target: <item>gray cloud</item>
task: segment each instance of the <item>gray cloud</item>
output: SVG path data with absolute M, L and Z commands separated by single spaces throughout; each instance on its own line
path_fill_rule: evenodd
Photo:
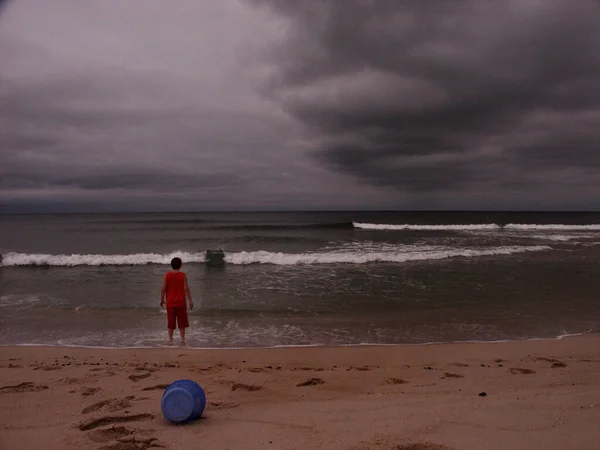
M 51 210 L 144 210 L 349 208 L 364 205 L 383 207 L 391 199 L 386 192 L 358 184 L 325 169 L 306 156 L 295 125 L 276 105 L 260 96 L 255 87 L 270 67 L 258 56 L 267 43 L 275 41 L 281 33 L 278 21 L 270 21 L 270 15 L 235 0 L 199 2 L 148 0 L 143 3 L 112 0 L 81 2 L 77 0 L 18 0 L 2 10 L 0 36 L 0 212 Z
M 515 0 L 500 2 L 464 0 L 450 2 L 225 0 L 213 2 L 147 0 L 140 2 L 63 0 L 0 2 L 0 211 L 114 209 L 121 210 L 184 209 L 423 208 L 600 207 L 600 120 L 599 3 L 591 0 L 564 2 Z
M 443 1 L 328 1 L 258 0 L 251 3 L 268 7 L 289 24 L 286 38 L 271 54 L 275 69 L 264 89 L 284 110 L 304 126 L 315 157 L 337 171 L 354 175 L 376 186 L 390 186 L 413 192 L 472 192 L 527 188 L 534 195 L 546 189 L 571 189 L 579 195 L 583 192 L 597 204 L 600 187 L 600 51 L 600 5 L 596 0 L 554 1 L 509 1 L 489 2 L 477 0 Z

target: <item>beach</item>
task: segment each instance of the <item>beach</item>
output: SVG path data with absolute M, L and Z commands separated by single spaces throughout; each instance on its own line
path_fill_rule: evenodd
M 504 342 L 382 346 L 306 347 L 201 350 L 180 347 L 149 349 L 109 349 L 26 346 L 2 347 L 0 359 L 0 448 L 4 450 L 31 449 L 107 449 L 118 450 L 160 448 L 261 449 L 399 449 L 403 450 L 538 449 L 598 449 L 600 438 L 600 335 L 587 335 L 560 339 Z M 180 425 L 171 424 L 161 414 L 160 399 L 168 383 L 185 378 L 197 381 L 205 391 L 208 403 L 200 420 Z
M 600 302 L 600 214 L 592 213 L 367 212 L 232 213 L 23 215 L 5 216 L 0 223 L 0 246 L 3 256 L 0 278 L 0 450 L 49 449 L 136 450 L 152 448 L 195 449 L 471 450 L 488 449 L 600 449 Z M 161 281 L 173 257 L 182 257 L 195 305 L 189 312 L 188 347 L 167 347 L 166 314 L 159 306 Z M 200 420 L 174 426 L 163 417 L 160 400 L 168 384 L 180 379 L 192 379 L 204 388 L 208 402 Z M 225 263 L 215 267 L 205 259 L 209 249 L 223 249 Z

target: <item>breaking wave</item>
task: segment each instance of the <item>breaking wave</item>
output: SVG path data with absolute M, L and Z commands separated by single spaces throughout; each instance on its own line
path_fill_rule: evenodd
M 440 225 L 418 224 L 382 224 L 353 222 L 354 228 L 369 230 L 411 230 L 434 231 L 487 231 L 502 230 L 529 231 L 550 231 L 554 230 L 571 231 L 600 231 L 600 224 L 581 224 L 577 225 L 565 224 L 507 224 L 503 225 L 491 223 L 492 224 L 450 224 Z
M 470 231 L 477 230 L 496 230 L 502 228 L 496 224 L 468 224 L 446 225 L 428 225 L 406 224 L 400 224 L 396 225 L 392 224 L 385 224 L 363 223 L 353 222 L 353 226 L 360 229 L 375 230 L 429 230 L 433 231 L 442 230 Z
M 32 254 L 11 252 L 4 255 L 3 262 L 3 266 L 79 266 L 83 265 L 90 266 L 119 265 L 141 265 L 152 264 L 169 265 L 172 258 L 179 257 L 188 262 L 204 262 L 205 258 L 205 253 L 174 252 L 168 254 L 146 253 L 105 255 L 106 254 L 76 254 L 66 255 L 60 254 L 56 255 L 48 254 Z
M 461 248 L 422 246 L 409 246 L 393 249 L 374 249 L 370 251 L 330 251 L 306 253 L 289 253 L 262 251 L 225 253 L 225 263 L 237 265 L 258 264 L 289 265 L 337 264 L 361 264 L 375 262 L 386 262 L 399 263 L 413 261 L 440 260 L 449 258 L 462 257 L 468 258 L 550 250 L 549 246 L 505 246 L 473 249 Z M 187 263 L 205 263 L 205 253 L 175 252 L 166 254 L 143 253 L 119 255 L 84 254 L 61 255 L 14 253 L 5 254 L 3 266 L 99 266 L 122 265 L 146 265 L 151 264 L 168 265 L 173 257 L 179 256 Z
M 516 230 L 521 230 L 526 231 L 530 230 L 537 231 L 552 230 L 575 231 L 600 231 L 600 224 L 578 225 L 556 224 L 508 224 L 504 226 L 505 229 Z
M 437 260 L 458 257 L 471 257 L 503 255 L 533 251 L 551 250 L 549 246 L 506 246 L 484 249 L 426 249 L 419 251 L 378 252 L 352 253 L 335 252 L 290 254 L 261 251 L 253 252 L 241 252 L 226 256 L 226 261 L 235 264 L 265 264 L 286 265 L 309 264 L 361 264 L 375 262 L 394 262 L 398 263 L 414 261 Z

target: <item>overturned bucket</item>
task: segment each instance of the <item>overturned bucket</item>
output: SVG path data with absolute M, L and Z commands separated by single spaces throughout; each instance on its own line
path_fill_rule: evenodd
M 164 416 L 173 423 L 181 423 L 199 418 L 204 410 L 206 405 L 206 399 L 205 392 L 199 384 L 191 380 L 183 379 L 171 383 L 164 391 L 161 402 L 161 408 Z

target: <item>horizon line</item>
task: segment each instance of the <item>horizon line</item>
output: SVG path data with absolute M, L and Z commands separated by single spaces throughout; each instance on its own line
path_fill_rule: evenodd
M 227 210 L 170 210 L 118 211 L 56 211 L 52 212 L 48 211 L 44 212 L 40 211 L 22 212 L 4 212 L 0 211 L 0 216 L 45 215 L 56 215 L 109 214 L 119 215 L 120 214 L 204 214 L 227 213 L 268 213 L 272 214 L 281 213 L 375 213 L 379 212 L 384 213 L 534 213 L 538 214 L 551 213 L 580 213 L 589 214 L 600 213 L 600 209 L 579 210 L 551 209 L 542 209 L 538 210 L 532 209 L 298 209 L 266 210 L 229 209 Z

